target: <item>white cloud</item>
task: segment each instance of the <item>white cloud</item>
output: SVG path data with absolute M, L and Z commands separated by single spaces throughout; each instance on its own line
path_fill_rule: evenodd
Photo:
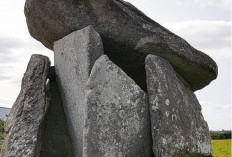
M 0 90 L 0 106 L 9 107 L 11 107 L 16 99 L 19 93 L 21 85 L 21 81 L 29 60 L 32 54 L 42 54 L 50 57 L 50 58 L 53 64 L 53 52 L 52 52 L 43 46 L 42 44 L 30 37 L 28 33 L 17 33 L 17 31 L 15 31 L 15 36 L 10 33 L 11 34 L 8 34 L 0 30 Z
M 169 22 L 181 22 L 189 20 L 191 21 L 196 20 L 216 20 L 231 21 L 231 0 L 177 0 L 142 0 L 144 1 L 138 0 L 127 0 L 143 11 L 147 15 L 159 23 L 163 24 Z
M 15 102 L 4 99 L 0 98 L 0 104 L 2 104 L 0 107 L 4 107 L 8 108 Z
M 192 1 L 201 7 L 204 8 L 213 7 L 217 8 L 230 9 L 231 4 L 231 0 L 194 0 Z
M 231 0 L 187 0 L 189 1 L 183 0 L 174 0 L 175 3 L 179 5 L 195 5 L 199 7 L 204 9 L 215 8 L 225 9 L 226 10 L 230 10 L 231 8 L 230 9 L 231 4 Z
M 202 106 L 202 112 L 206 121 L 207 121 L 209 126 L 210 130 L 220 130 L 224 129 L 226 130 L 230 130 L 232 129 L 231 122 L 231 111 L 232 107 L 231 104 L 217 104 L 213 102 L 203 101 L 204 102 L 200 102 Z
M 231 57 L 231 32 L 232 22 L 230 21 L 205 21 L 207 20 L 202 21 L 198 20 L 199 21 L 191 21 L 176 23 L 170 23 L 165 24 L 166 27 L 173 32 L 177 34 L 185 39 L 192 45 L 196 48 L 201 50 L 209 55 L 214 58 L 221 57 Z
M 0 106 L 11 107 L 16 99 L 19 93 L 21 85 L 21 81 L 31 55 L 34 54 L 42 54 L 50 57 L 53 62 L 53 52 L 47 49 L 39 42 L 34 39 L 30 36 L 27 28 L 26 21 L 24 14 L 24 6 L 25 0 L 16 0 L 18 1 L 11 0 L 6 1 L 0 1 L 0 13 L 1 11 L 0 17 L 1 21 L 0 30 Z

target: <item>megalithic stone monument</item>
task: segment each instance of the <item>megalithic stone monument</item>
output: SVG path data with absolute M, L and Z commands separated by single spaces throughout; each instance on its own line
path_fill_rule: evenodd
M 45 57 L 37 55 L 33 55 L 22 83 L 22 90 L 11 112 L 6 124 L 7 136 L 4 142 L 3 148 L 1 153 L 2 157 L 21 156 L 29 157 L 33 156 L 38 157 L 51 157 L 55 156 L 66 157 L 116 157 L 120 156 L 137 157 L 161 157 L 165 156 L 169 157 L 183 155 L 187 153 L 192 154 L 198 154 L 207 156 L 211 155 L 211 145 L 208 127 L 201 113 L 201 108 L 189 84 L 176 72 L 168 61 L 157 56 L 152 55 L 148 55 L 145 61 L 146 65 L 148 93 L 146 94 L 119 66 L 114 63 L 105 55 L 103 55 L 103 44 L 100 36 L 91 25 L 81 30 L 74 32 L 58 41 L 54 45 L 55 57 L 55 67 L 49 67 L 50 61 Z
M 181 156 L 186 154 L 208 156 L 212 153 L 208 126 L 201 113 L 201 106 L 193 92 L 204 87 L 217 77 L 217 65 L 209 56 L 194 48 L 184 40 L 153 21 L 129 3 L 119 0 L 61 0 L 57 1 L 51 0 L 26 0 L 25 7 L 25 13 L 30 34 L 54 52 L 54 67 L 50 67 L 50 62 L 47 57 L 39 55 L 32 55 L 22 82 L 21 91 L 14 105 L 5 126 L 6 135 L 0 157 L 144 157 L 166 157 Z

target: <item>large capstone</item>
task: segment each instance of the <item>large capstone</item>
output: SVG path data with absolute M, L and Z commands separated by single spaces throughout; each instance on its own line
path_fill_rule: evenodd
M 42 145 L 41 150 L 40 157 L 74 157 L 74 151 L 71 138 L 68 131 L 67 121 L 65 115 L 61 98 L 58 86 L 57 85 L 53 71 L 54 67 L 51 67 L 50 70 L 49 76 L 49 81 L 47 85 L 46 97 L 47 101 L 48 107 L 44 120 L 44 128 L 42 140 Z
M 43 120 L 45 116 L 46 104 L 46 94 L 45 96 L 47 77 L 48 73 L 50 64 L 49 58 L 44 56 L 38 55 L 32 55 L 25 74 L 24 75 L 22 82 L 21 90 L 19 95 L 11 110 L 10 114 L 6 122 L 5 127 L 6 135 L 1 152 L 1 157 L 32 157 L 40 155 L 41 146 L 42 142 L 43 126 Z
M 190 85 L 193 90 L 197 90 L 204 87 L 217 77 L 217 65 L 210 57 L 200 51 L 197 50 L 184 40 L 152 20 L 132 5 L 121 0 L 61 0 L 57 1 L 51 0 L 26 0 L 25 9 L 25 14 L 27 19 L 27 23 L 30 34 L 36 39 L 43 43 L 48 49 L 53 49 L 53 42 L 60 39 L 74 31 L 79 30 L 89 25 L 93 25 L 94 29 L 100 34 L 103 40 L 105 52 L 113 62 L 123 69 L 139 86 L 146 90 L 146 77 L 144 59 L 149 54 L 154 54 L 162 57 L 169 61 L 174 68 Z
M 86 120 L 84 131 L 84 157 L 149 157 L 153 156 L 152 148 L 149 113 L 147 98 L 145 92 L 129 77 L 119 67 L 109 60 L 107 56 L 104 55 L 96 61 L 86 86 L 86 99 L 87 103 Z
M 85 99 L 85 85 L 87 81 L 91 71 L 92 67 L 95 62 L 103 53 L 103 46 L 102 41 L 98 33 L 90 26 L 81 30 L 74 32 L 63 38 L 54 43 L 55 61 L 55 68 L 57 80 L 60 90 L 68 125 L 70 134 L 72 139 L 75 152 L 75 156 L 82 157 L 83 141 L 83 132 L 85 117 L 85 110 L 86 106 Z
M 175 155 L 186 154 L 184 153 L 197 154 L 210 155 L 212 151 L 211 148 L 211 141 L 208 126 L 202 115 L 201 111 L 201 107 L 197 99 L 188 83 L 177 74 L 172 67 L 169 62 L 159 57 L 152 55 L 148 55 L 146 59 L 147 86 L 149 99 L 153 144 L 153 149 L 155 157 L 171 157 Z

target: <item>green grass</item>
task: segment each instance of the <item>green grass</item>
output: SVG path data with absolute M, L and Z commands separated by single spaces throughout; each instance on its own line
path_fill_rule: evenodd
M 229 140 L 212 140 L 212 147 L 213 153 L 213 157 L 231 157 L 231 139 L 227 139 Z

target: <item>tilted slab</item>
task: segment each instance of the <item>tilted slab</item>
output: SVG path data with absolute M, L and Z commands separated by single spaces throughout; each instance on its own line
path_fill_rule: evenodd
M 63 105 L 60 94 L 60 92 L 55 79 L 54 80 L 52 79 L 56 77 L 50 75 L 54 75 L 53 71 L 54 67 L 52 67 L 50 71 L 49 80 L 47 87 L 46 96 L 48 107 L 44 120 L 44 127 L 40 157 L 74 157 L 74 151 L 72 143 L 71 138 L 68 131 L 67 121 L 65 115 Z
M 148 105 L 145 92 L 129 77 L 116 65 L 112 62 L 104 55 L 96 61 L 86 86 L 86 99 L 87 103 L 86 118 L 86 122 L 84 130 L 84 157 L 149 157 L 153 156 L 152 151 L 152 147 L 150 127 L 150 123 Z
M 42 123 L 45 115 L 46 103 L 46 98 L 45 91 L 47 79 L 47 75 L 49 70 L 50 62 L 48 58 L 44 56 L 38 55 L 32 55 L 25 74 L 22 80 L 22 84 L 20 93 L 17 99 L 12 108 L 9 116 L 6 122 L 5 127 L 6 135 L 1 152 L 1 157 L 30 157 L 39 156 L 41 145 L 41 141 L 42 129 L 43 125 Z
M 74 31 L 81 29 L 89 25 L 93 25 L 94 29 L 101 35 L 104 45 L 105 52 L 113 62 L 123 69 L 139 86 L 146 90 L 146 74 L 144 66 L 145 57 L 149 54 L 153 54 L 164 58 L 169 61 L 177 72 L 189 83 L 193 90 L 197 90 L 204 87 L 217 77 L 217 65 L 209 56 L 194 48 L 186 41 L 179 37 L 145 15 L 135 7 L 129 3 L 122 0 L 70 0 L 58 0 L 60 1 L 48 0 L 44 1 L 38 0 L 26 0 L 25 7 L 25 13 L 30 34 L 36 39 L 43 43 L 48 48 L 53 49 L 53 42 L 60 39 Z
M 54 61 L 57 80 L 61 93 L 61 95 L 68 124 L 70 133 L 72 138 L 75 152 L 75 156 L 82 157 L 83 141 L 83 131 L 85 116 L 85 111 L 86 105 L 85 100 L 85 92 L 84 94 L 85 85 L 87 81 L 92 67 L 94 63 L 103 53 L 103 47 L 101 39 L 98 33 L 90 26 L 80 30 L 72 33 L 62 39 L 59 40 L 54 43 L 54 53 L 55 61 Z
M 150 109 L 153 143 L 153 149 L 155 157 L 171 157 L 175 154 L 196 153 L 207 155 L 210 155 L 212 151 L 211 148 L 211 141 L 208 126 L 202 115 L 201 111 L 201 107 L 189 84 L 184 81 L 174 70 L 168 61 L 156 56 L 152 55 L 148 55 L 145 62 L 146 66 L 147 80 L 147 85 Z

